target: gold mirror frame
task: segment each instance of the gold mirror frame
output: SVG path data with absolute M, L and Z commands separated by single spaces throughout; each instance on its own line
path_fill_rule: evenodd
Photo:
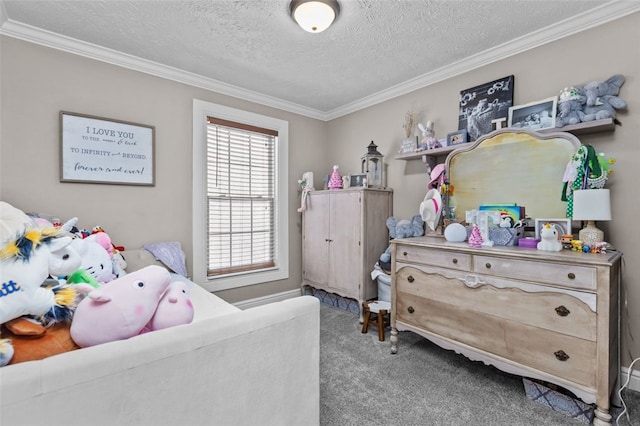
M 482 204 L 493 204 L 514 203 L 525 207 L 526 215 L 532 218 L 540 217 L 549 218 L 566 218 L 567 203 L 561 200 L 563 184 L 562 179 L 568 162 L 581 144 L 578 138 L 572 134 L 564 132 L 539 133 L 527 130 L 501 129 L 488 134 L 474 142 L 453 151 L 446 158 L 445 169 L 450 183 L 454 185 L 454 196 L 456 200 L 456 221 L 465 220 L 465 211 L 476 209 Z

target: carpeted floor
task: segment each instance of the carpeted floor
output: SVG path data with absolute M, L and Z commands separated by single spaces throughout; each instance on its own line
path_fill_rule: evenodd
M 559 425 L 576 426 L 584 423 L 529 399 L 525 395 L 522 378 L 504 373 L 492 367 L 446 350 L 411 332 L 399 332 L 398 354 L 391 356 L 388 329 L 383 343 L 379 341 L 375 327 L 370 327 L 368 334 L 362 334 L 357 314 L 321 303 L 320 384 L 320 409 L 321 425 L 332 426 L 360 425 L 411 426 L 441 425 L 506 426 Z M 624 416 L 620 421 L 621 426 L 640 425 L 640 393 L 627 391 L 623 394 L 631 416 L 630 423 Z

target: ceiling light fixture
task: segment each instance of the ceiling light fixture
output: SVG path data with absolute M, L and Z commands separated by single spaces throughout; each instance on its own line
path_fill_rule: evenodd
M 320 33 L 328 28 L 338 16 L 340 9 L 339 3 L 335 0 L 292 0 L 290 4 L 290 13 L 293 19 L 306 31 L 313 33 Z

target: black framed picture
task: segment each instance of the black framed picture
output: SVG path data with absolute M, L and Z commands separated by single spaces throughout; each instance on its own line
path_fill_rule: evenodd
M 350 177 L 350 187 L 363 187 L 365 181 L 367 177 L 367 173 L 362 173 L 358 174 L 351 174 Z
M 467 130 L 468 141 L 474 141 L 480 137 L 498 128 L 505 126 L 508 118 L 509 107 L 513 106 L 513 94 L 514 76 L 510 75 L 460 92 L 459 113 L 459 123 L 458 128 Z

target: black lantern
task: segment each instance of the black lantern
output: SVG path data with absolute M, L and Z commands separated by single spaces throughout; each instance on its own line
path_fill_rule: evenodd
M 361 158 L 361 172 L 366 174 L 367 182 L 367 186 L 371 188 L 383 188 L 384 182 L 384 169 L 383 156 L 377 149 L 377 147 L 372 140 L 368 147 L 367 153 Z

